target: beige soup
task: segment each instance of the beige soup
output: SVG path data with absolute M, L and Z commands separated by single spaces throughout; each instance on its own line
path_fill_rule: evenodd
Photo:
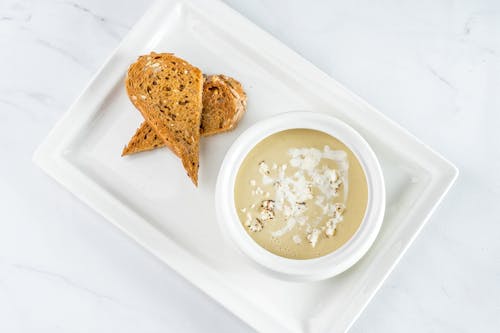
M 295 259 L 308 259 L 323 256 L 339 248 L 353 236 L 360 225 L 365 213 L 368 196 L 366 176 L 357 158 L 342 142 L 323 132 L 306 129 L 292 129 L 273 134 L 256 145 L 245 158 L 237 174 L 234 191 L 236 207 L 240 221 L 250 236 L 261 246 L 271 252 L 283 257 Z

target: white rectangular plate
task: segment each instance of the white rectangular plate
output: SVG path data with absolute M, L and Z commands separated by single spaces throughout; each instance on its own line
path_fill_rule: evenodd
M 257 330 L 265 332 L 341 332 L 347 330 L 371 299 L 456 178 L 457 172 L 455 167 L 352 93 L 285 46 L 222 3 L 214 1 L 181 1 L 172 0 L 158 2 L 145 14 L 36 152 L 34 159 L 38 165 L 72 192 L 147 249 Z M 387 190 L 387 210 L 381 233 L 368 254 L 354 267 L 338 277 L 316 283 L 289 283 L 269 277 L 243 261 L 222 238 L 216 224 L 213 206 L 216 176 L 225 152 L 237 136 L 251 124 L 277 113 L 298 109 L 327 112 L 347 122 L 364 136 L 376 152 L 383 167 Z M 202 139 L 199 188 L 194 188 L 176 157 L 165 148 L 124 158 L 120 157 L 121 150 L 141 121 L 141 117 L 128 100 L 123 84 L 126 70 L 136 57 L 152 50 L 173 52 L 199 67 L 206 73 L 224 73 L 240 80 L 248 93 L 248 112 L 234 132 Z

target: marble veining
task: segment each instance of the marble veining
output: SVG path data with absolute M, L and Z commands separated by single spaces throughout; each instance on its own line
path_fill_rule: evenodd
M 22 264 L 12 264 L 11 267 L 15 269 L 34 274 L 45 276 L 49 278 L 57 280 L 57 284 L 61 282 L 68 286 L 90 294 L 94 297 L 110 301 L 117 302 L 114 298 L 101 294 L 89 288 L 78 283 L 63 275 L 50 271 L 45 270 L 31 266 L 29 266 Z
M 440 81 L 451 89 L 454 90 L 456 90 L 456 88 L 444 77 L 440 74 L 431 66 L 427 64 L 426 63 L 426 67 L 432 75 Z

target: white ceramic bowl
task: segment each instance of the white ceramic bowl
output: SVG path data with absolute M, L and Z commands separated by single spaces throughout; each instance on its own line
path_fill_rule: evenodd
M 359 133 L 343 122 L 331 116 L 325 114 L 305 111 L 296 111 L 281 114 L 262 121 L 252 126 L 239 136 L 227 152 L 219 172 L 216 188 L 215 200 L 216 212 L 220 227 L 223 232 L 245 256 L 272 275 L 289 280 L 300 281 L 307 281 L 325 279 L 336 275 L 346 270 L 356 263 L 368 250 L 373 243 L 381 226 L 385 209 L 385 189 L 382 171 L 376 156 L 368 144 Z M 273 254 L 256 243 L 247 233 L 239 219 L 236 211 L 234 199 L 234 190 L 236 175 L 243 160 L 256 144 L 272 134 L 285 130 L 295 128 L 312 129 L 324 132 L 338 139 L 350 148 L 361 164 L 367 177 L 368 189 L 368 199 L 366 212 L 363 220 L 359 228 L 351 239 L 340 248 L 327 255 L 312 259 L 289 259 Z

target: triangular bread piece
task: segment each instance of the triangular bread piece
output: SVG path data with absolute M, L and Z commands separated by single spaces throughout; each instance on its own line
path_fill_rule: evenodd
M 150 55 L 140 56 L 136 62 L 131 65 L 128 71 L 126 81 L 126 87 L 130 100 L 141 113 L 147 123 L 155 133 L 164 145 L 169 146 L 175 154 L 181 158 L 183 165 L 194 184 L 197 185 L 199 164 L 199 145 L 202 104 L 203 78 L 201 70 L 172 54 L 152 52 Z
M 203 88 L 203 104 L 202 117 L 200 129 L 200 135 L 205 136 L 212 135 L 231 130 L 235 127 L 245 112 L 246 108 L 246 95 L 240 83 L 234 79 L 223 75 L 211 75 L 206 78 Z M 122 156 L 132 154 L 143 151 L 151 150 L 156 148 L 165 146 L 164 142 L 146 121 L 143 122 L 122 152 Z M 170 149 L 175 152 L 170 145 Z
M 168 147 L 173 153 L 177 154 L 173 148 L 171 144 L 167 145 L 164 142 L 161 138 L 151 126 L 149 125 L 147 121 L 143 121 L 140 126 L 136 131 L 134 135 L 127 144 L 124 148 L 122 152 L 122 156 L 135 154 L 135 153 L 152 150 L 159 147 Z

